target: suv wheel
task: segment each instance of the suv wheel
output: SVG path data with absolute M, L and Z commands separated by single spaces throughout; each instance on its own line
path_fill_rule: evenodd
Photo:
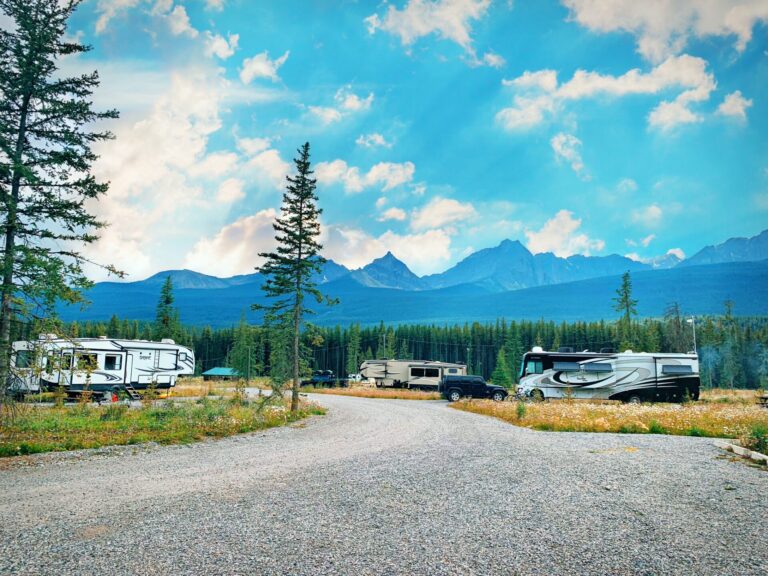
M 455 389 L 448 392 L 448 400 L 451 402 L 456 402 L 460 400 L 462 396 L 460 391 Z
M 499 402 L 504 400 L 504 394 L 500 391 L 495 391 L 492 396 L 492 400 Z

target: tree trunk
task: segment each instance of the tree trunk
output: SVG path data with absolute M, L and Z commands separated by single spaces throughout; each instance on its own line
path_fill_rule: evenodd
M 300 316 L 300 304 L 297 297 L 297 302 L 294 314 L 293 354 L 293 386 L 291 402 L 291 412 L 298 412 L 300 383 L 299 378 L 299 338 Z

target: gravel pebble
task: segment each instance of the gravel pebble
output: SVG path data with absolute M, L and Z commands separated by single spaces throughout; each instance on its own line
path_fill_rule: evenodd
M 768 474 L 728 458 L 707 439 L 665 436 L 534 432 L 489 418 L 450 409 L 444 402 L 379 400 L 325 395 L 315 398 L 330 409 L 327 415 L 293 426 L 186 446 L 123 447 L 7 460 L 0 471 L 0 574 L 174 574 L 355 574 L 768 574 Z

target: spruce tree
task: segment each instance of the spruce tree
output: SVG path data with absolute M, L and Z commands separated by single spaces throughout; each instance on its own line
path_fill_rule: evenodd
M 512 381 L 510 377 L 510 371 L 506 359 L 504 348 L 502 346 L 497 355 L 495 368 L 491 376 L 491 380 L 493 384 L 507 388 L 512 387 Z
M 623 274 L 621 286 L 616 291 L 616 297 L 613 298 L 615 310 L 622 314 L 619 324 L 621 348 L 625 349 L 633 346 L 632 318 L 637 315 L 636 305 L 638 301 L 632 298 L 632 286 L 630 274 L 628 271 Z
M 2 278 L 0 308 L 0 396 L 4 391 L 8 376 L 12 323 L 14 319 L 51 315 L 57 301 L 82 302 L 82 290 L 91 285 L 83 270 L 87 258 L 79 251 L 81 246 L 97 240 L 95 232 L 104 226 L 87 208 L 88 203 L 107 192 L 108 184 L 98 182 L 91 172 L 96 156 L 92 149 L 93 144 L 113 137 L 107 132 L 93 129 L 99 120 L 117 118 L 117 111 L 97 112 L 92 109 L 91 95 L 99 83 L 97 72 L 64 78 L 56 70 L 61 57 L 87 52 L 90 48 L 65 37 L 67 21 L 82 0 L 0 0 L 0 13 L 11 23 L 0 30 L 0 223 L 2 238 Z
M 237 372 L 240 377 L 245 379 L 247 385 L 252 375 L 261 371 L 261 367 L 258 363 L 253 329 L 247 322 L 244 314 L 243 314 L 237 327 L 234 332 L 234 337 L 232 347 L 227 357 L 227 364 Z
M 157 340 L 161 340 L 165 338 L 175 339 L 179 337 L 180 333 L 180 323 L 178 310 L 174 305 L 173 283 L 170 274 L 166 279 L 161 289 L 161 293 L 158 301 L 155 324 L 154 336 Z
M 291 410 L 295 413 L 298 409 L 300 379 L 303 361 L 302 356 L 301 333 L 307 315 L 313 313 L 307 304 L 307 298 L 311 296 L 318 303 L 331 301 L 324 297 L 317 288 L 314 277 L 320 273 L 325 260 L 320 254 L 322 247 L 318 240 L 320 233 L 319 215 L 323 212 L 317 206 L 316 183 L 310 163 L 310 145 L 306 142 L 298 151 L 298 157 L 294 159 L 296 176 L 287 176 L 288 184 L 284 193 L 281 214 L 273 225 L 277 247 L 275 252 L 259 253 L 266 263 L 257 268 L 266 278 L 261 288 L 272 302 L 266 309 L 265 319 L 277 330 L 282 331 L 290 345 L 290 349 L 286 351 L 291 365 L 292 389 Z M 255 304 L 254 309 L 264 308 Z
M 347 345 L 347 358 L 346 369 L 348 374 L 359 373 L 361 363 L 361 352 L 360 348 L 361 344 L 360 324 L 355 324 L 350 327 L 349 332 L 349 337 Z

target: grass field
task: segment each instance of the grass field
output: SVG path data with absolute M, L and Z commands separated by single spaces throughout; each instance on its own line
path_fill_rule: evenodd
M 303 402 L 297 415 L 292 415 L 285 405 L 268 406 L 259 411 L 257 403 L 240 402 L 232 399 L 215 399 L 203 398 L 195 402 L 165 402 L 139 407 L 130 407 L 124 404 L 112 404 L 105 406 L 82 404 L 58 407 L 15 405 L 15 417 L 2 419 L 4 423 L 0 430 L 0 456 L 11 456 L 43 452 L 94 448 L 111 445 L 129 445 L 153 441 L 162 444 L 188 443 L 206 438 L 216 438 L 284 425 L 311 415 L 324 414 L 324 409 L 312 403 Z
M 649 404 L 635 405 L 612 403 L 594 403 L 582 401 L 560 401 L 536 403 L 496 402 L 481 400 L 467 400 L 452 404 L 454 408 L 498 418 L 516 425 L 544 431 L 641 433 L 697 436 L 740 439 L 744 445 L 753 445 L 756 450 L 763 447 L 768 433 L 768 410 L 755 404 L 754 400 L 743 397 L 741 401 L 718 402 L 708 401 L 685 404 Z
M 387 388 L 354 387 L 344 388 L 325 388 L 303 387 L 302 392 L 322 394 L 340 395 L 367 398 L 399 399 L 416 400 L 434 400 L 442 398 L 439 393 L 433 392 L 403 389 Z

